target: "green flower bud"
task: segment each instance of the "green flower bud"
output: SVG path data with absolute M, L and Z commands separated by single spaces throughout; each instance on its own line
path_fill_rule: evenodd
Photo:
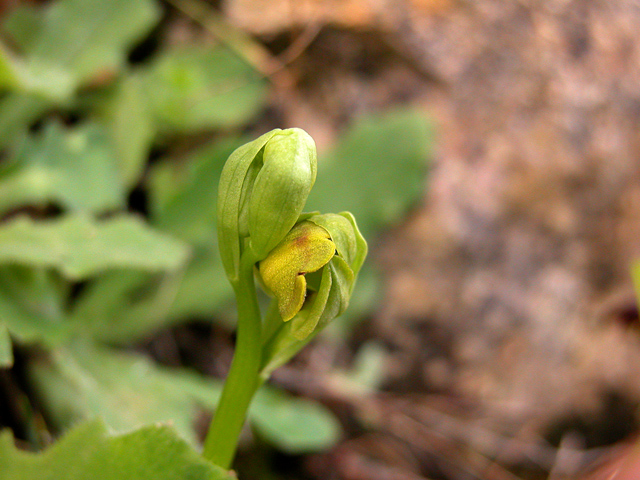
M 276 129 L 238 148 L 228 159 L 221 174 L 218 207 L 218 235 L 220 252 L 227 275 L 232 282 L 237 281 L 241 254 L 248 248 L 256 262 L 263 259 L 287 234 L 297 222 L 316 177 L 317 165 L 315 145 L 310 136 L 302 130 L 294 128 L 285 130 Z
M 354 218 L 348 213 L 305 216 L 259 265 L 259 273 L 268 293 L 272 294 L 276 299 L 280 313 L 284 321 L 291 321 L 290 332 L 297 340 L 303 340 L 342 313 L 347 308 L 357 276 L 367 254 L 367 244 L 357 228 Z
M 257 174 L 249 204 L 249 224 L 250 248 L 258 259 L 264 258 L 283 239 L 296 223 L 303 209 L 316 178 L 317 166 L 316 148 L 313 139 L 303 130 L 296 128 L 283 131 L 271 138 L 265 146 L 263 157 L 263 166 Z

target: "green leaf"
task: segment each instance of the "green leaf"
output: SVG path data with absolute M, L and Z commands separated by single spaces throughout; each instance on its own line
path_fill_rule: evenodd
M 64 308 L 64 300 L 66 296 L 64 285 L 54 273 L 43 269 L 36 269 L 15 265 L 0 267 L 0 317 L 13 336 L 19 341 L 28 343 L 35 341 L 40 341 L 51 345 L 63 339 L 66 331 Z
M 334 212 L 346 210 L 353 214 L 364 237 L 369 238 L 381 229 L 397 221 L 406 213 L 407 209 L 421 197 L 425 186 L 424 180 L 432 136 L 428 123 L 421 113 L 401 110 L 381 116 L 374 116 L 363 119 L 351 127 L 333 150 L 320 157 L 318 162 L 319 174 L 307 204 L 307 210 L 318 210 L 322 212 Z
M 138 182 L 148 158 L 156 132 L 139 76 L 129 75 L 120 82 L 115 89 L 113 96 L 109 98 L 101 112 L 101 119 L 115 148 L 116 160 L 122 181 L 127 187 L 132 187 Z
M 98 221 L 82 215 L 68 215 L 57 219 L 36 222 L 27 217 L 20 216 L 0 225 L 0 263 L 16 263 L 25 265 L 56 268 L 68 279 L 81 280 L 108 269 L 123 268 L 151 271 L 149 272 L 177 269 L 187 260 L 188 250 L 183 244 L 151 229 L 135 216 L 121 215 L 102 221 Z
M 238 126 L 245 123 L 258 113 L 264 104 L 266 95 L 265 82 L 257 73 L 230 51 L 222 47 L 192 47 L 172 50 L 159 56 L 147 71 L 143 72 L 146 92 L 157 123 L 163 131 L 190 132 L 214 128 Z
M 42 24 L 32 32 L 32 40 L 20 42 L 24 49 L 25 63 L 34 76 L 41 74 L 45 77 L 54 72 L 62 72 L 69 75 L 71 86 L 69 93 L 77 86 L 96 79 L 101 75 L 117 72 L 125 63 L 127 51 L 138 41 L 156 24 L 160 17 L 160 11 L 157 4 L 151 0 L 60 0 L 51 4 L 42 11 Z M 51 97 L 61 97 L 60 92 L 51 91 Z M 35 21 L 27 20 L 33 25 Z
M 72 210 L 82 210 L 97 213 L 124 207 L 125 197 L 122 183 L 119 177 L 114 156 L 105 132 L 97 125 L 88 124 L 71 129 L 66 129 L 56 122 L 47 125 L 41 134 L 28 137 L 15 160 L 19 167 L 0 181 L 0 212 L 5 212 L 13 208 L 25 205 L 54 202 L 65 208 Z
M 140 340 L 159 329 L 194 317 L 209 318 L 219 311 L 222 304 L 230 298 L 232 291 L 226 279 L 215 245 L 210 248 L 195 248 L 191 261 L 184 270 L 157 275 L 133 271 L 117 271 L 107 272 L 89 283 L 75 302 L 70 317 L 74 329 L 90 333 L 93 338 L 98 338 L 104 341 L 129 344 Z
M 0 43 L 0 90 L 6 90 L 18 93 L 25 93 L 42 97 L 49 101 L 60 103 L 67 101 L 73 92 L 74 86 L 72 77 L 68 71 L 52 65 L 44 66 L 39 64 L 37 69 L 34 65 L 27 64 L 21 59 L 10 53 L 4 44 Z
M 29 377 L 42 399 L 49 415 L 59 429 L 67 428 L 79 420 L 101 416 L 110 428 L 117 432 L 124 432 L 150 423 L 170 422 L 183 437 L 195 445 L 197 441 L 193 427 L 198 413 L 195 401 L 175 386 L 172 378 L 179 375 L 165 374 L 150 361 L 140 355 L 129 355 L 92 344 L 76 342 L 68 347 L 60 347 L 52 351 L 50 359 L 40 358 L 34 359 L 29 365 Z
M 327 449 L 335 444 L 339 440 L 341 433 L 340 424 L 332 413 L 320 404 L 306 399 L 292 397 L 272 388 L 262 388 L 257 394 L 252 404 L 249 415 L 253 425 L 264 438 L 283 451 L 292 454 L 296 454 Z
M 42 115 L 50 108 L 50 102 L 37 96 L 24 94 L 8 94 L 0 98 L 0 147 L 4 147 L 26 135 L 28 128 Z
M 323 450 L 329 448 L 339 440 L 341 433 L 340 424 L 331 411 L 316 401 L 295 397 L 269 385 L 264 385 L 258 392 L 252 402 L 248 415 L 249 422 L 269 443 L 283 451 L 294 454 Z M 192 398 L 203 407 L 211 410 L 215 409 L 222 391 L 222 384 L 217 381 L 195 375 L 186 375 L 182 373 L 168 378 L 176 388 Z
M 216 220 L 218 185 L 224 163 L 229 155 L 244 142 L 236 137 L 219 141 L 214 141 L 195 150 L 184 158 L 167 158 L 155 165 L 149 174 L 149 189 L 151 202 L 152 223 L 159 228 L 187 241 L 201 245 L 208 245 L 216 239 Z
M 226 277 L 217 249 L 217 242 L 212 242 L 212 246 L 195 248 L 192 259 L 186 268 L 168 315 L 171 321 L 197 316 L 207 318 L 211 318 L 232 295 L 231 287 Z
M 123 432 L 151 422 L 171 422 L 182 437 L 197 444 L 193 427 L 198 417 L 196 404 L 211 410 L 215 409 L 222 390 L 221 382 L 185 370 L 158 368 L 142 356 L 126 354 L 87 343 L 77 343 L 68 348 L 59 348 L 54 351 L 50 360 L 36 359 L 29 366 L 30 378 L 48 409 L 48 413 L 59 428 L 64 428 L 82 419 L 100 416 L 112 430 Z M 335 443 L 340 435 L 340 427 L 334 416 L 322 405 L 310 400 L 296 398 L 266 385 L 258 393 L 249 412 L 249 420 L 271 444 L 290 453 L 297 453 L 325 449 Z
M 153 223 L 160 229 L 194 244 L 192 258 L 184 271 L 161 276 L 129 271 L 107 272 L 87 285 L 77 300 L 71 315 L 72 322 L 91 332 L 91 336 L 112 342 L 127 343 L 138 340 L 156 329 L 194 316 L 209 317 L 219 310 L 220 305 L 230 297 L 231 289 L 225 277 L 217 249 L 215 227 L 217 186 L 223 162 L 239 143 L 237 138 L 209 144 L 180 159 L 166 159 L 154 165 L 149 176 L 150 203 Z
M 361 397 L 375 394 L 379 389 L 385 378 L 385 366 L 388 357 L 387 350 L 382 344 L 374 341 L 366 341 L 357 352 L 353 360 L 352 367 L 348 370 L 335 370 L 331 377 L 332 384 L 342 395 L 353 397 Z
M 217 247 L 216 221 L 218 184 L 224 162 L 237 147 L 245 141 L 234 137 L 204 145 L 183 158 L 167 158 L 153 166 L 148 177 L 148 187 L 152 222 L 156 227 L 190 243 L 193 245 L 193 256 L 185 270 L 169 314 L 169 320 L 173 321 L 195 316 L 211 317 L 231 295 L 231 288 L 225 276 Z
M 91 337 L 112 343 L 132 343 L 140 340 L 162 327 L 168 324 L 168 313 L 173 303 L 182 275 L 182 271 L 153 275 L 141 271 L 108 271 L 90 283 L 83 291 L 74 304 L 70 317 L 74 329 L 88 333 Z
M 7 368 L 13 366 L 13 355 L 11 339 L 7 328 L 4 323 L 0 323 L 0 368 Z
M 124 435 L 115 436 L 108 434 L 104 425 L 97 421 L 80 424 L 60 439 L 57 443 L 43 452 L 37 454 L 18 450 L 14 445 L 10 431 L 6 430 L 0 435 L 0 480 L 109 480 L 173 480 L 177 479 L 192 480 L 233 480 L 235 476 L 206 461 L 182 440 L 178 438 L 170 427 L 160 425 L 148 426 Z

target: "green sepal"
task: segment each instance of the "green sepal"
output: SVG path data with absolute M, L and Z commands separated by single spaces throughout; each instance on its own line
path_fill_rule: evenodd
M 311 297 L 305 306 L 292 321 L 293 325 L 291 329 L 292 335 L 302 341 L 315 330 L 320 330 L 332 320 L 344 312 L 348 306 L 355 279 L 355 274 L 343 259 L 335 255 L 330 262 L 324 268 L 319 292 Z
M 291 334 L 299 340 L 303 340 L 313 332 L 324 312 L 332 289 L 333 277 L 330 264 L 323 266 L 319 290 L 310 295 L 304 308 L 292 319 Z
M 236 282 L 239 275 L 239 269 L 242 241 L 240 234 L 241 205 L 244 197 L 245 203 L 247 195 L 247 175 L 259 154 L 267 142 L 281 130 L 275 129 L 240 147 L 231 154 L 225 165 L 221 174 L 218 197 L 218 209 L 217 214 L 219 247 L 221 256 L 226 273 L 232 283 Z
M 316 177 L 317 163 L 315 144 L 312 138 L 302 129 L 292 128 L 280 132 L 272 137 L 264 147 L 263 166 L 257 174 L 249 202 L 249 225 L 250 247 L 256 258 L 263 259 L 282 240 L 298 221 Z
M 311 222 L 326 229 L 329 233 L 336 246 L 338 253 L 347 263 L 356 275 L 360 270 L 368 252 L 368 247 L 364 238 L 358 229 L 354 216 L 349 212 L 342 212 L 338 214 L 317 214 L 311 215 L 306 219 Z

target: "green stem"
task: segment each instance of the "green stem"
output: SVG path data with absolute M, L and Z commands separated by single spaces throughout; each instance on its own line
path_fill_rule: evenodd
M 204 457 L 222 468 L 229 469 L 234 458 L 240 435 L 251 400 L 262 382 L 259 376 L 261 361 L 261 318 L 256 295 L 253 268 L 254 262 L 247 250 L 241 260 L 239 279 L 234 286 L 238 309 L 238 319 L 236 347 L 231 367 L 226 380 L 220 400 L 204 444 Z

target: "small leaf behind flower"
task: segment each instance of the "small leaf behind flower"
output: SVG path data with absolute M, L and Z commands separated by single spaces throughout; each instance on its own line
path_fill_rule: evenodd
M 52 267 L 58 269 L 65 277 L 75 280 L 81 280 L 108 269 L 119 268 L 127 268 L 151 271 L 161 271 L 180 267 L 187 259 L 189 252 L 185 245 L 148 227 L 136 216 L 122 215 L 102 221 L 98 221 L 83 215 L 69 215 L 58 219 L 36 222 L 27 217 L 19 217 L 0 225 L 0 263 L 16 263 L 36 267 Z
M 320 404 L 303 398 L 295 398 L 273 388 L 262 388 L 257 394 L 250 410 L 250 416 L 252 423 L 258 432 L 273 444 L 289 454 L 298 454 L 306 452 L 322 450 L 330 447 L 338 441 L 341 431 L 339 422 L 327 409 Z
M 125 193 L 117 170 L 116 159 L 108 140 L 106 133 L 100 126 L 91 123 L 83 124 L 73 128 L 67 128 L 56 122 L 47 122 L 42 133 L 28 136 L 16 156 L 14 168 L 0 179 L 0 213 L 26 205 L 40 205 L 52 203 L 69 210 L 96 213 L 119 209 L 125 205 Z
M 266 93 L 264 80 L 250 67 L 229 50 L 222 47 L 192 47 L 190 48 L 175 48 L 158 55 L 147 69 L 141 72 L 141 76 L 148 101 L 148 105 L 157 125 L 161 131 L 191 132 L 220 127 L 228 127 L 240 125 L 252 118 L 263 105 Z
M 385 114 L 366 117 L 353 124 L 332 150 L 319 157 L 319 175 L 308 202 L 308 208 L 326 212 L 348 210 L 357 218 L 359 227 L 365 238 L 370 238 L 382 228 L 402 218 L 406 211 L 421 195 L 425 188 L 424 178 L 431 149 L 432 136 L 431 127 L 421 112 L 409 110 L 398 110 Z

